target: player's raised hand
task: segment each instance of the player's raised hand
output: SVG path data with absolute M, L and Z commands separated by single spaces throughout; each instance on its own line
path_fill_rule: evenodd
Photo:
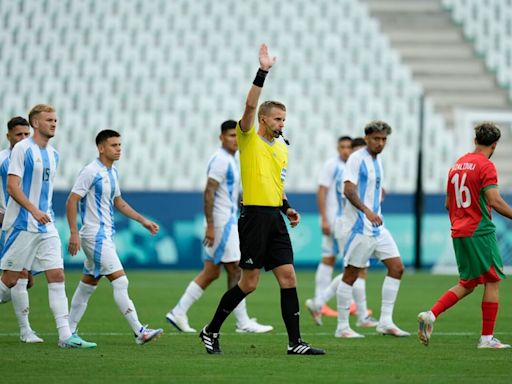
M 259 52 L 259 56 L 260 68 L 266 71 L 268 71 L 273 65 L 276 61 L 276 57 L 275 56 L 271 58 L 268 53 L 268 48 L 266 44 L 261 44 Z
M 80 241 L 78 233 L 71 233 L 68 245 L 68 251 L 71 256 L 75 256 L 78 252 L 80 249 Z
M 155 235 L 158 233 L 159 229 L 159 225 L 151 221 L 144 219 L 141 224 L 153 235 Z
M 293 228 L 297 226 L 299 224 L 301 216 L 300 215 L 296 210 L 292 208 L 288 208 L 286 215 L 288 218 L 290 222 L 291 227 Z

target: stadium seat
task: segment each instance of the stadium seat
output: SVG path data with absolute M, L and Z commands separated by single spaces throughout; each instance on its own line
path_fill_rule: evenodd
M 278 56 L 278 61 L 267 81 L 262 98 L 284 101 L 288 108 L 286 136 L 290 139 L 290 167 L 287 188 L 291 191 L 312 191 L 316 189 L 317 174 L 323 161 L 334 154 L 336 138 L 342 134 L 362 137 L 364 125 L 371 119 L 386 119 L 393 127 L 394 133 L 383 156 L 390 191 L 412 192 L 415 178 L 415 156 L 419 114 L 418 100 L 422 90 L 380 30 L 379 23 L 369 15 L 367 7 L 361 1 L 345 0 L 334 2 L 328 0 L 285 2 L 274 0 L 259 2 L 255 0 L 212 2 L 127 0 L 122 3 L 112 0 L 81 2 L 51 0 L 38 2 L 12 1 L 0 2 L 0 13 L 3 21 L 0 75 L 4 81 L 1 96 L 3 121 L 16 114 L 25 114 L 34 103 L 52 102 L 57 109 L 61 124 L 54 143 L 62 158 L 57 187 L 69 190 L 78 171 L 95 156 L 94 137 L 101 128 L 119 129 L 123 136 L 123 156 L 120 164 L 122 189 L 156 189 L 201 190 L 204 186 L 204 170 L 209 157 L 218 146 L 218 127 L 223 120 L 241 118 L 248 88 L 257 67 L 257 46 L 264 40 Z M 432 170 L 432 185 L 441 185 L 445 171 L 435 169 L 436 156 L 426 155 L 426 166 Z M 499 68 L 510 62 L 510 42 L 504 41 L 508 57 L 490 56 L 489 62 Z M 443 120 L 432 110 L 435 132 L 443 132 Z M 510 81 L 510 72 L 499 72 L 500 81 Z M 455 9 L 460 2 L 453 0 L 444 4 Z M 471 16 L 461 11 L 461 20 Z

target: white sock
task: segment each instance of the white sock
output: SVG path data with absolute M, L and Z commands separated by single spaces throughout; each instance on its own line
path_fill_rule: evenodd
M 11 291 L 0 279 L 0 302 L 4 302 L 3 303 L 7 302 L 11 300 Z
M 128 287 L 129 283 L 126 276 L 122 276 L 112 281 L 114 299 L 118 307 L 125 318 L 128 322 L 133 331 L 137 336 L 141 333 L 142 325 L 139 321 L 135 307 L 128 294 Z
M 367 318 L 367 310 L 366 289 L 366 283 L 365 279 L 359 278 L 353 283 L 353 298 L 356 305 L 358 319 L 361 321 Z
M 94 292 L 96 288 L 96 286 L 84 283 L 80 281 L 76 289 L 72 299 L 70 312 L 69 317 L 69 321 L 70 329 L 72 333 L 76 332 L 77 326 L 84 314 L 87 307 L 88 301 L 90 297 Z
M 315 306 L 320 309 L 323 305 L 327 303 L 331 298 L 335 296 L 343 275 L 339 274 L 333 279 L 327 287 L 327 288 L 322 291 L 317 297 L 316 295 L 314 302 L 315 302 Z
M 397 296 L 401 280 L 386 276 L 383 283 L 382 290 L 382 296 L 381 313 L 379 323 L 382 324 L 392 324 L 393 322 L 392 317 L 394 305 L 396 301 Z
M 328 265 L 321 262 L 320 263 L 317 268 L 315 278 L 315 297 L 317 297 L 326 289 L 327 289 L 332 280 L 333 266 Z
M 233 311 L 234 315 L 236 318 L 237 325 L 241 326 L 245 324 L 250 321 L 250 319 L 248 315 L 246 306 L 246 302 L 245 298 L 244 298 Z
M 17 282 L 15 286 L 11 289 L 12 301 L 16 317 L 17 318 L 20 330 L 20 334 L 24 334 L 32 330 L 31 329 L 28 318 L 29 312 L 29 299 L 27 289 L 28 279 L 20 278 Z
M 195 281 L 191 281 L 184 292 L 179 301 L 176 305 L 171 311 L 177 315 L 186 315 L 189 309 L 192 305 L 194 303 L 203 295 L 204 291 Z
M 341 280 L 337 289 L 337 298 L 338 320 L 338 324 L 337 328 L 340 330 L 344 329 L 349 328 L 349 314 L 350 306 L 352 299 L 352 294 L 353 288 L 349 285 L 342 281 Z
M 54 316 L 56 322 L 56 326 L 59 334 L 59 340 L 66 340 L 71 336 L 71 332 L 69 326 L 68 301 L 65 290 L 65 282 L 60 282 L 58 283 L 48 283 L 49 303 L 50 308 Z
M 492 340 L 493 336 L 494 335 L 481 335 L 480 340 L 482 342 L 488 342 Z

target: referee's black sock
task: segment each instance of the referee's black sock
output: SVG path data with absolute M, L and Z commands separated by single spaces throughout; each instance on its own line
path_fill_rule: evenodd
M 292 288 L 281 288 L 281 310 L 283 319 L 288 333 L 289 341 L 290 346 L 298 343 L 301 337 L 300 335 L 299 314 L 299 302 L 296 287 Z
M 218 333 L 222 325 L 225 320 L 229 315 L 247 295 L 242 291 L 238 285 L 235 285 L 234 287 L 225 292 L 220 301 L 214 316 L 207 328 L 207 332 Z

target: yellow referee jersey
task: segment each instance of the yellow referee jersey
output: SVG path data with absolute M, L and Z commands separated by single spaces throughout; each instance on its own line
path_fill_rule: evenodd
M 279 140 L 275 140 L 270 142 L 258 135 L 254 126 L 252 126 L 249 131 L 243 133 L 238 122 L 236 130 L 238 146 L 240 154 L 240 163 L 244 205 L 269 206 L 277 207 L 282 205 L 282 201 L 284 190 L 284 183 L 287 171 L 288 157 L 288 150 L 285 144 Z

